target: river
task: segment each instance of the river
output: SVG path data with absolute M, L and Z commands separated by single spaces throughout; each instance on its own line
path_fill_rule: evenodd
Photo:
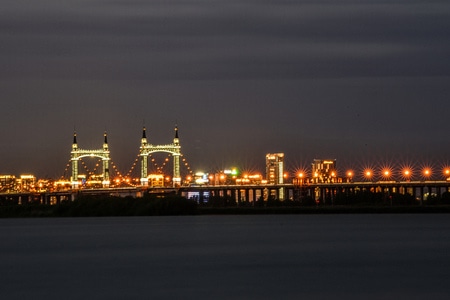
M 450 299 L 450 214 L 436 214 L 398 215 L 394 214 L 363 214 L 359 215 L 260 215 L 214 216 L 70 218 L 0 219 L 0 268 L 1 272 L 0 299 L 263 299 Z

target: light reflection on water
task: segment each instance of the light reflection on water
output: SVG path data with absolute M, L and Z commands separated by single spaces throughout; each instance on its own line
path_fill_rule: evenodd
M 449 273 L 450 267 L 450 215 L 294 215 L 226 216 L 148 217 L 102 218 L 25 219 L 0 219 L 0 264 L 2 276 L 0 294 L 1 299 L 83 299 L 188 299 L 192 298 L 209 299 L 300 299 L 328 299 L 332 298 L 359 299 L 447 299 L 450 295 Z

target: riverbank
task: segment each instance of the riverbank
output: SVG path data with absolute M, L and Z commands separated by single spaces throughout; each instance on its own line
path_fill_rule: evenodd
M 0 218 L 31 218 L 54 217 L 91 217 L 126 216 L 153 216 L 186 215 L 243 215 L 296 214 L 414 214 L 421 214 L 450 213 L 450 205 L 418 206 L 353 206 L 349 205 L 333 206 L 309 206 L 301 207 L 297 206 L 263 207 L 250 207 L 246 206 L 234 207 L 214 207 L 200 206 L 193 202 L 188 200 L 178 199 L 151 201 L 143 201 L 127 199 L 117 200 L 111 201 L 87 201 L 58 204 L 59 205 L 14 205 L 0 206 Z
M 354 206 L 348 205 L 346 206 L 328 206 L 306 207 L 221 207 L 217 208 L 207 207 L 201 207 L 197 208 L 198 214 L 205 215 L 221 215 L 244 214 L 248 214 L 252 215 L 257 214 L 406 214 L 429 213 L 450 213 L 450 205 L 422 206 Z

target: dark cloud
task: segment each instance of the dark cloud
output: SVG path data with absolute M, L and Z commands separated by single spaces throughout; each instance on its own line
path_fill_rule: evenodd
M 81 141 L 94 146 L 106 128 L 110 134 L 113 154 L 125 169 L 132 161 L 139 143 L 140 129 L 145 121 L 156 143 L 170 141 L 174 123 L 179 123 L 184 150 L 194 165 L 205 167 L 242 162 L 250 166 L 262 164 L 266 151 L 285 151 L 293 161 L 309 160 L 316 156 L 333 156 L 345 162 L 356 156 L 377 157 L 384 153 L 402 155 L 402 147 L 408 147 L 409 156 L 438 160 L 445 159 L 447 119 L 450 73 L 449 49 L 450 5 L 445 1 L 246 1 L 174 1 L 5 1 L 0 14 L 0 94 L 4 113 L 0 133 L 5 145 L 1 150 L 0 172 L 58 173 L 69 154 L 72 130 L 76 127 Z

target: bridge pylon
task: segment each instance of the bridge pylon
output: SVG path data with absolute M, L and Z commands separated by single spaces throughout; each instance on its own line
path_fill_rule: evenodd
M 141 163 L 141 176 L 140 181 L 142 186 L 148 186 L 148 157 L 151 153 L 160 152 L 165 152 L 170 153 L 173 157 L 173 179 L 172 177 L 173 186 L 176 187 L 181 185 L 180 164 L 181 148 L 179 140 L 178 131 L 177 125 L 175 128 L 175 136 L 173 140 L 173 143 L 164 145 L 153 145 L 148 143 L 146 135 L 146 129 L 144 126 L 141 141 L 140 151 Z
M 97 157 L 102 159 L 102 178 L 103 176 L 102 185 L 104 187 L 109 187 L 110 183 L 109 173 L 109 169 L 110 153 L 108 145 L 107 136 L 106 131 L 104 134 L 104 141 L 102 149 L 90 150 L 82 149 L 78 148 L 77 137 L 76 133 L 74 133 L 73 140 L 71 155 L 72 172 L 71 181 L 73 189 L 78 189 L 80 184 L 78 180 L 78 163 L 81 158 L 86 157 Z

